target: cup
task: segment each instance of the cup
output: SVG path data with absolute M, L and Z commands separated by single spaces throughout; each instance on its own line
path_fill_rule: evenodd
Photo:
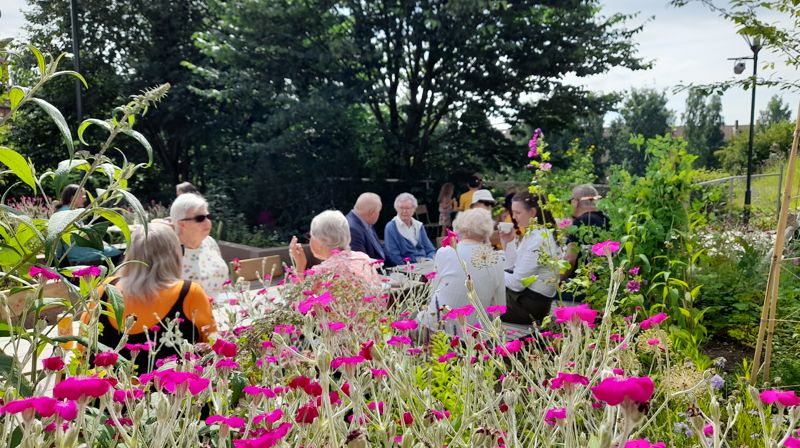
M 513 231 L 514 229 L 514 224 L 510 222 L 501 222 L 499 223 L 498 224 L 498 230 L 502 233 L 509 233 Z

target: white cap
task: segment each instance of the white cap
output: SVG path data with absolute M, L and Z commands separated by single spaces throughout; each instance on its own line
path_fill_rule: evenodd
M 472 198 L 471 205 L 481 201 L 491 202 L 492 204 L 496 204 L 496 200 L 493 197 L 490 191 L 485 189 L 481 189 L 474 192 Z

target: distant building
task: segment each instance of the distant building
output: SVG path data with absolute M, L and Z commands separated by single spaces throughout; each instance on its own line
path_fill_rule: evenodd
M 721 128 L 723 132 L 724 136 L 724 141 L 730 141 L 733 137 L 742 132 L 747 132 L 749 129 L 749 125 L 740 126 L 737 119 L 733 125 L 723 125 Z M 684 137 L 684 132 L 685 126 L 674 126 L 672 135 L 676 137 Z

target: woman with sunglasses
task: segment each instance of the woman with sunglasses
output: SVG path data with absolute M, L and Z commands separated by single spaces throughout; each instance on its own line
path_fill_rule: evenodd
M 213 298 L 222 292 L 224 282 L 229 278 L 227 263 L 223 260 L 218 246 L 215 240 L 209 236 L 212 227 L 211 216 L 208 211 L 208 203 L 203 197 L 196 194 L 189 193 L 178 196 L 171 206 L 170 213 L 171 222 L 183 248 L 182 273 L 182 279 L 199 283 L 207 294 Z

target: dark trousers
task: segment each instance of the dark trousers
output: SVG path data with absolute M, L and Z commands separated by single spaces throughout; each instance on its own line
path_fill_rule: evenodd
M 518 292 L 506 288 L 506 305 L 507 309 L 506 313 L 501 316 L 501 321 L 508 323 L 528 325 L 534 322 L 540 322 L 549 314 L 553 298 L 542 295 L 527 288 L 522 291 Z

